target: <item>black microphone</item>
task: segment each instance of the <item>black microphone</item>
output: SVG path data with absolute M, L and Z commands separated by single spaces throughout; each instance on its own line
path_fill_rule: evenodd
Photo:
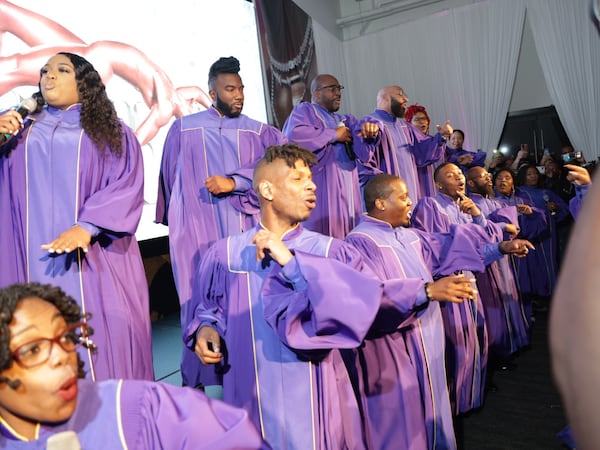
M 351 161 L 352 160 L 356 159 L 356 156 L 351 146 L 351 143 L 347 142 L 344 142 L 346 152 Z M 346 127 L 346 125 L 343 121 L 339 121 L 337 127 L 338 128 Z
M 38 106 L 38 100 L 33 96 L 23 100 L 16 110 L 21 116 L 23 120 L 25 119 L 28 114 L 35 112 Z M 0 145 L 4 144 L 14 136 L 12 133 L 5 133 L 0 136 Z

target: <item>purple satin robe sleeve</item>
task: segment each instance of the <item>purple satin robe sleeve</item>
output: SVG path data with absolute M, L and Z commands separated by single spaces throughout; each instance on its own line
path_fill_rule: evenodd
M 411 218 L 411 225 L 416 228 L 428 232 L 449 232 L 451 228 L 451 224 L 449 218 L 446 214 L 443 214 L 437 206 L 435 199 L 428 197 L 423 197 L 414 207 Z
M 408 287 L 410 283 L 422 286 L 422 280 L 393 280 L 382 282 L 366 265 L 356 250 L 345 244 L 343 250 L 350 257 L 344 261 L 316 256 L 296 251 L 293 266 L 275 269 L 266 279 L 261 292 L 265 318 L 286 345 L 297 350 L 343 348 L 354 348 L 360 344 L 372 327 L 386 327 L 393 329 L 410 315 L 415 306 L 416 290 Z M 306 282 L 292 281 L 301 276 Z
M 485 160 L 487 156 L 485 152 L 472 152 L 464 149 L 458 150 L 447 147 L 445 157 L 447 162 L 450 162 L 459 166 L 463 168 L 463 170 L 473 167 L 479 166 L 480 167 L 485 167 Z M 467 165 L 460 165 L 458 162 L 458 157 L 469 154 L 474 157 L 471 163 Z
M 439 161 L 444 157 L 446 147 L 445 140 L 438 132 L 433 136 L 427 135 L 423 133 L 411 124 L 407 122 L 407 127 L 404 129 L 407 141 L 410 145 L 417 167 L 423 167 Z
M 252 182 L 254 169 L 257 163 L 260 158 L 257 159 L 248 164 L 241 167 L 234 172 L 225 175 L 231 177 L 235 180 L 235 185 L 234 189 L 229 196 L 229 202 L 236 210 L 248 215 L 255 215 L 259 213 L 259 205 L 258 198 L 252 187 Z M 264 124 L 261 129 L 261 133 L 260 137 L 262 146 L 265 149 L 272 145 L 281 145 L 287 142 L 287 138 L 276 128 L 272 126 Z M 243 134 L 240 138 L 240 145 L 243 145 Z
M 180 150 L 180 141 L 181 119 L 176 119 L 169 130 L 164 143 L 159 176 L 155 222 L 168 225 L 168 207 L 173 186 L 175 179 Z
M 571 215 L 575 220 L 579 214 L 584 198 L 592 185 L 591 183 L 587 185 L 575 185 L 575 197 L 572 198 L 569 203 L 569 208 Z
M 390 144 L 390 140 L 384 124 L 381 120 L 371 116 L 366 116 L 361 119 L 361 123 L 367 121 L 378 125 L 379 131 L 375 137 L 369 139 L 365 139 L 358 136 L 359 129 L 354 129 L 354 150 L 359 162 L 358 166 L 360 185 L 364 186 L 372 176 L 383 173 L 382 168 L 386 167 L 382 153 L 378 150 L 381 148 L 389 148 Z
M 538 208 L 531 206 L 532 212 L 531 214 L 519 214 L 519 222 L 520 230 L 519 237 L 525 239 L 532 241 L 535 241 L 539 239 L 543 239 L 544 235 L 546 235 L 548 231 L 548 224 L 546 214 Z
M 248 416 L 246 411 L 209 398 L 202 392 L 196 389 L 177 387 L 159 382 L 155 383 L 129 380 L 123 382 L 121 392 L 121 409 L 124 435 L 130 449 L 178 449 L 211 450 L 266 449 L 270 448 L 261 438 L 256 428 Z
M 380 309 L 369 333 L 369 337 L 383 333 L 395 331 L 406 320 L 412 317 L 415 312 L 425 306 L 428 301 L 424 289 L 424 284 L 432 279 L 412 278 L 403 278 L 404 288 L 402 292 L 404 308 L 402 308 L 403 312 L 395 317 L 390 317 L 388 309 Z M 350 234 L 345 240 L 356 249 L 362 256 L 366 265 L 380 280 L 391 280 L 398 277 L 397 268 L 386 260 L 386 256 L 374 241 L 363 237 L 359 235 Z
M 363 275 L 354 268 L 344 262 L 296 251 L 294 256 L 295 262 L 290 268 L 285 267 L 287 274 L 282 274 L 283 270 L 277 266 L 266 279 L 261 292 L 265 318 L 276 331 L 282 341 L 291 348 L 302 350 L 312 349 L 351 348 L 360 345 L 376 315 L 380 303 L 377 297 L 381 295 L 381 282 L 374 277 Z M 300 283 L 287 281 L 296 279 L 300 276 L 307 281 Z
M 506 224 L 512 224 L 516 226 L 518 231 L 520 230 L 518 216 L 518 212 L 516 206 L 508 206 L 504 207 L 501 207 L 491 212 L 487 216 L 487 218 L 500 226 L 504 232 L 506 229 Z M 510 238 L 509 235 L 505 237 Z
M 117 157 L 113 154 L 107 155 L 104 163 L 111 166 L 103 183 L 104 187 L 96 191 L 86 199 L 79 212 L 78 221 L 90 223 L 103 230 L 104 233 L 117 236 L 125 234 L 133 235 L 137 228 L 141 217 L 143 204 L 143 187 L 144 175 L 141 148 L 139 142 L 131 129 L 122 123 L 122 140 L 121 155 Z
M 233 177 L 236 183 L 236 184 L 232 193 L 240 195 L 245 193 L 252 188 L 253 171 L 257 163 L 262 157 L 264 153 L 263 151 L 254 161 L 244 165 L 232 172 L 223 175 L 226 176 Z M 276 128 L 269 125 L 263 124 L 260 131 L 260 146 L 264 149 L 272 145 L 281 145 L 287 142 L 286 136 Z M 242 134 L 239 139 L 239 145 L 244 146 L 244 135 Z
M 227 299 L 226 283 L 227 271 L 226 263 L 221 256 L 226 254 L 226 240 L 220 240 L 211 245 L 202 260 L 193 285 L 191 302 L 193 302 L 194 314 L 192 318 L 183 329 L 183 340 L 185 345 L 191 349 L 194 349 L 196 333 L 201 326 L 211 326 L 219 332 L 220 336 L 224 336 L 226 329 L 226 312 L 224 303 Z
M 352 130 L 353 138 L 353 148 L 358 160 L 364 163 L 369 161 L 372 157 L 373 149 L 379 146 L 381 142 L 381 131 L 374 136 L 369 138 L 365 138 L 360 135 L 362 125 L 365 123 L 374 123 L 378 125 L 381 130 L 382 122 L 368 116 L 365 116 L 356 122 Z
M 315 153 L 320 160 L 319 153 L 332 148 L 328 145 L 337 141 L 337 134 L 335 129 L 326 127 L 324 122 L 317 116 L 312 105 L 307 102 L 303 102 L 295 107 L 286 121 L 283 128 L 283 132 L 290 141 Z
M 417 229 L 428 232 L 447 233 L 452 231 L 453 224 L 450 220 L 449 216 L 444 213 L 436 206 L 436 199 L 425 197 L 418 202 L 412 214 L 411 223 Z M 480 227 L 487 237 L 487 244 L 482 246 L 480 251 L 486 265 L 502 256 L 495 243 L 502 241 L 503 237 L 503 232 L 501 227 L 491 221 L 487 221 L 482 213 L 481 215 L 473 218 L 473 225 Z
M 379 127 L 379 132 L 374 138 L 364 139 L 358 136 L 361 127 L 354 128 L 354 150 L 360 162 L 359 171 L 361 185 L 365 184 L 373 176 L 384 172 L 391 173 L 393 163 L 386 160 L 386 155 L 396 152 L 392 138 L 384 122 L 373 116 L 367 115 L 361 119 L 360 123 L 367 122 L 376 123 Z M 434 136 L 425 135 L 409 123 L 403 129 L 407 147 L 412 153 L 417 167 L 424 167 L 440 160 L 444 157 L 445 141 L 439 133 Z
M 475 224 L 452 224 L 448 233 L 429 233 L 418 230 L 412 230 L 420 236 L 424 260 L 435 278 L 450 275 L 460 270 L 469 270 L 479 272 L 485 270 L 485 256 L 489 242 L 489 237 L 485 230 Z

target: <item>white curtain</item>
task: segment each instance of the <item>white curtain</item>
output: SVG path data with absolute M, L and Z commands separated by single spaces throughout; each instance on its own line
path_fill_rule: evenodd
M 509 107 L 516 73 L 525 15 L 523 2 L 495 0 L 453 10 L 451 34 L 455 59 L 455 63 L 452 68 L 456 77 L 457 93 L 462 96 L 463 101 L 459 104 L 461 109 L 460 113 L 465 119 L 464 125 L 456 122 L 456 127 L 465 127 L 467 145 L 465 148 L 473 150 L 479 148 L 489 152 L 498 145 Z
M 315 50 L 318 68 L 318 73 L 328 73 L 334 75 L 343 86 L 347 81 L 345 77 L 345 64 L 342 52 L 343 42 L 328 31 L 313 18 L 313 32 L 315 43 Z
M 575 149 L 583 151 L 588 162 L 600 157 L 600 34 L 594 25 L 590 13 L 591 9 L 589 0 L 527 0 L 527 13 L 548 90 L 563 125 Z
M 328 70 L 344 80 L 346 87 L 341 110 L 361 116 L 374 110 L 377 91 L 386 85 L 400 85 L 405 89 L 411 103 L 418 102 L 426 107 L 434 125 L 449 119 L 454 127 L 463 129 L 466 134 L 465 148 L 491 151 L 498 143 L 506 117 L 513 88 L 524 21 L 525 7 L 522 0 L 489 0 L 454 9 L 343 42 L 343 56 L 339 56 L 339 48 L 332 44 L 332 40 L 320 41 L 316 26 L 315 31 L 319 70 L 328 65 Z

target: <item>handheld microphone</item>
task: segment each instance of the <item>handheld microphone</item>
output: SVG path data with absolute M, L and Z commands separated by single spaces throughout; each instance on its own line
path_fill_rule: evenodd
M 348 142 L 344 142 L 345 149 L 347 154 L 351 161 L 356 159 L 356 155 L 353 150 L 350 143 Z M 338 123 L 337 128 L 347 127 L 343 120 L 339 122 Z
M 35 112 L 38 106 L 38 102 L 35 97 L 30 97 L 23 100 L 16 110 L 21 116 L 23 120 L 25 119 L 28 114 Z M 14 136 L 12 133 L 5 133 L 0 136 L 0 145 L 4 144 Z
M 46 442 L 46 450 L 81 450 L 81 445 L 76 432 L 72 431 L 63 431 L 55 434 L 49 437 Z

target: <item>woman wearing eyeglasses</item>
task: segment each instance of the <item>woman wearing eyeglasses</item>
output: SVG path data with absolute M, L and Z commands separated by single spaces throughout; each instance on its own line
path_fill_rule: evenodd
M 218 401 L 210 400 L 200 391 L 147 381 L 111 380 L 96 383 L 79 379 L 84 376 L 83 365 L 75 349 L 83 345 L 92 352 L 94 347 L 89 337 L 91 330 L 84 324 L 90 317 L 85 317 L 74 299 L 65 294 L 60 288 L 35 283 L 13 285 L 0 290 L 0 448 L 29 449 L 152 449 L 156 448 L 183 449 L 246 449 L 267 448 L 244 412 Z

